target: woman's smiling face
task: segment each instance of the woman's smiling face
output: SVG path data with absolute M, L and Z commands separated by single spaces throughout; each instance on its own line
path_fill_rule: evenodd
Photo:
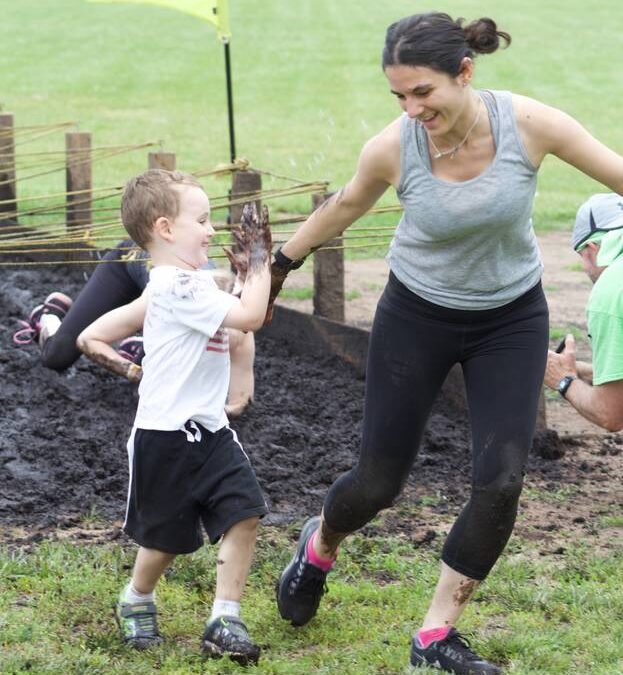
M 425 66 L 395 65 L 387 66 L 384 71 L 390 85 L 391 92 L 397 97 L 399 104 L 409 117 L 416 119 L 423 125 L 431 136 L 440 136 L 452 131 L 457 121 L 468 105 L 471 97 L 470 89 L 465 86 L 470 82 L 473 68 L 471 60 L 466 58 L 466 65 L 455 78 L 444 72 Z

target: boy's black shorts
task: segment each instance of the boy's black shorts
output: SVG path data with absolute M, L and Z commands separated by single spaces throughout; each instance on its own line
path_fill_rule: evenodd
M 193 421 L 188 421 L 184 430 L 166 431 L 135 429 L 128 442 L 130 469 L 130 480 L 126 518 L 123 530 L 141 546 L 175 554 L 192 553 L 203 545 L 202 522 L 213 545 L 233 525 L 247 518 L 266 515 L 268 510 L 253 469 L 233 430 L 226 426 L 213 433 Z

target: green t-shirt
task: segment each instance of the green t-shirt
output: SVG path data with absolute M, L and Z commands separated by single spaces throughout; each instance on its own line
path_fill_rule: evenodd
M 597 385 L 612 381 L 623 380 L 623 257 L 606 267 L 596 282 L 590 295 L 587 307 L 587 315 L 588 331 L 591 341 L 593 357 L 593 384 Z

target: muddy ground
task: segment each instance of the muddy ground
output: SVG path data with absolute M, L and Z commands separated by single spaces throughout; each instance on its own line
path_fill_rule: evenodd
M 46 536 L 87 536 L 85 524 L 97 519 L 111 524 L 96 531 L 102 539 L 116 538 L 124 511 L 127 485 L 126 441 L 134 416 L 136 393 L 132 386 L 83 359 L 62 375 L 41 367 L 36 346 L 15 347 L 10 339 L 18 321 L 53 289 L 75 296 L 84 282 L 83 272 L 75 268 L 29 268 L 0 273 L 0 530 L 3 540 L 25 544 Z M 288 347 L 259 334 L 256 364 L 256 401 L 242 418 L 233 423 L 253 463 L 272 511 L 265 522 L 282 527 L 319 511 L 326 490 L 336 476 L 353 465 L 360 435 L 364 382 L 336 357 L 305 357 L 291 353 Z M 588 538 L 596 546 L 616 546 L 616 522 L 621 522 L 622 437 L 573 427 L 568 432 L 558 420 L 555 431 L 540 439 L 538 449 L 565 455 L 558 460 L 544 459 L 535 451 L 530 458 L 527 488 L 522 500 L 518 531 L 537 541 L 541 553 L 562 553 L 571 539 Z M 370 532 L 391 531 L 422 545 L 445 533 L 469 493 L 470 448 L 468 422 L 441 400 L 434 410 L 421 452 L 399 505 L 367 528 Z M 369 288 L 369 273 L 362 261 L 361 276 Z

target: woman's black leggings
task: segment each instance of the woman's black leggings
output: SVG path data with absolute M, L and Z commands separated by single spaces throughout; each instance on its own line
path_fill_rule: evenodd
M 349 533 L 363 526 L 382 509 L 391 505 L 401 490 L 414 463 L 432 405 L 452 365 L 460 362 L 464 375 L 472 435 L 473 468 L 471 496 L 445 541 L 442 558 L 449 567 L 477 581 L 486 577 L 506 545 L 514 525 L 527 456 L 532 443 L 548 348 L 548 308 L 540 283 L 518 299 L 502 307 L 488 310 L 455 310 L 436 305 L 416 296 L 392 275 L 377 308 L 369 344 L 362 444 L 358 465 L 334 482 L 324 502 L 324 516 L 328 525 L 334 532 Z
M 41 358 L 44 366 L 60 372 L 71 366 L 79 357 L 81 353 L 76 346 L 76 338 L 88 325 L 108 311 L 128 303 L 139 297 L 144 289 L 148 279 L 144 261 L 127 261 L 119 262 L 127 253 L 127 247 L 136 245 L 130 240 L 124 240 L 104 256 L 103 261 L 116 261 L 98 263 L 93 273 L 69 310 L 57 332 L 46 341 L 42 348 Z

